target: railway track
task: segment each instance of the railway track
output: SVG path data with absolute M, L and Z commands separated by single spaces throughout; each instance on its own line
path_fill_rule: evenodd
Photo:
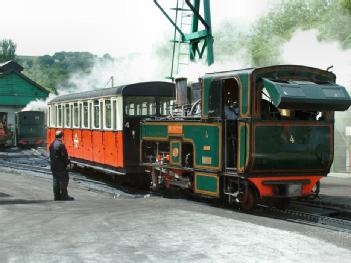
M 346 231 L 351 233 L 351 213 L 348 211 L 339 207 L 333 207 L 319 203 L 299 201 L 294 201 L 289 209 L 284 210 L 269 206 L 260 205 L 257 210 L 251 213 L 256 215 L 279 219 L 302 224 L 306 224 L 330 229 L 338 231 Z M 20 156 L 4 157 L 0 158 L 0 166 L 20 170 L 28 171 L 47 175 L 51 175 L 48 158 L 45 154 L 37 150 L 33 150 L 33 157 L 27 156 L 24 158 Z M 130 189 L 107 182 L 106 180 L 102 181 L 96 180 L 96 178 L 92 179 L 82 173 L 70 172 L 71 179 L 80 184 L 84 187 L 94 191 L 108 193 L 118 198 L 122 193 L 128 195 L 135 197 L 145 197 L 145 194 L 151 194 L 147 192 L 140 194 L 130 191 Z
M 351 233 L 351 213 L 343 211 L 339 209 L 332 209 L 321 206 L 308 205 L 299 203 L 300 204 L 294 204 L 288 209 L 283 210 L 274 207 L 264 206 L 260 206 L 258 211 L 255 214 L 284 220 L 297 223 L 311 225 L 319 227 L 327 228 L 333 230 L 347 232 Z

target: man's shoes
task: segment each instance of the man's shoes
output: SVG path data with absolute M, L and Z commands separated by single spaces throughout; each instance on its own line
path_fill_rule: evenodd
M 74 198 L 70 196 L 67 196 L 60 199 L 63 201 L 73 201 L 74 199 Z
M 54 196 L 54 201 L 58 201 L 62 200 L 61 197 L 62 196 Z

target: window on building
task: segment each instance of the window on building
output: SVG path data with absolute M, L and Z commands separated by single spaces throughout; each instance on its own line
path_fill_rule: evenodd
M 75 128 L 79 127 L 79 108 L 78 103 L 74 103 L 73 108 L 73 125 Z
M 94 128 L 100 128 L 100 107 L 99 102 L 98 100 L 94 100 L 93 106 L 94 122 Z
M 156 102 L 155 97 L 149 96 L 142 96 L 144 97 L 138 96 L 134 96 L 132 97 L 125 97 L 125 109 L 124 111 L 126 115 L 133 116 L 138 116 L 155 115 L 156 113 Z
M 111 127 L 112 129 L 112 109 L 111 100 L 105 100 L 105 122 L 106 128 L 110 129 Z
M 62 105 L 58 105 L 57 107 L 58 115 L 57 113 L 58 117 L 58 127 L 62 127 L 63 121 Z

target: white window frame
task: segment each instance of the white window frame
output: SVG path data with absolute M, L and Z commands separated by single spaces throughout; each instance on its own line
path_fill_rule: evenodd
M 114 97 L 116 98 L 111 98 L 111 104 L 112 118 L 111 116 L 112 120 L 112 130 L 117 130 L 117 116 L 118 102 L 118 98 Z M 115 108 L 114 106 L 115 103 Z
M 49 105 L 50 111 L 50 119 L 48 125 L 48 127 L 56 127 L 57 123 L 57 116 L 56 112 L 57 110 L 57 106 L 55 105 Z
M 123 129 L 123 114 L 124 110 L 123 103 L 123 97 L 121 96 L 117 98 L 116 116 L 115 121 L 116 119 L 116 130 L 118 131 L 122 131 Z
M 64 128 L 71 128 L 72 126 L 72 113 L 71 109 L 72 103 L 64 103 Z M 66 109 L 68 105 L 69 112 L 70 113 L 68 113 L 70 117 L 69 119 L 69 123 L 67 126 L 67 111 Z
M 90 129 L 91 125 L 91 114 L 90 110 L 91 106 L 89 105 L 91 105 L 91 101 L 88 100 L 80 102 L 82 103 L 82 113 L 81 111 L 82 117 L 82 128 L 85 129 Z M 87 103 L 87 119 L 88 117 L 87 124 L 89 125 L 85 126 L 84 124 L 85 122 L 84 107 L 84 103 Z
M 100 101 L 102 100 L 96 99 L 95 99 L 91 101 L 91 105 L 92 105 L 91 109 L 92 113 L 91 116 L 92 114 L 92 122 L 91 129 L 92 129 L 96 130 L 101 129 L 101 116 L 100 111 L 101 113 L 100 105 Z M 95 104 L 96 100 L 98 103 L 98 107 L 99 107 L 98 111 L 99 117 L 99 127 L 96 127 L 95 124 Z
M 51 127 L 51 119 L 52 109 L 50 105 L 48 107 L 47 120 L 47 124 L 46 122 L 47 127 Z
M 73 105 L 72 108 L 72 120 L 71 118 L 72 123 L 72 127 L 75 128 L 80 128 L 80 114 L 79 110 L 80 112 L 79 103 L 77 102 L 73 102 L 72 105 Z M 77 118 L 78 118 L 77 122 L 78 120 L 78 125 L 75 125 L 76 120 L 75 113 L 75 106 L 76 104 L 78 109 L 78 113 Z
M 114 121 L 113 106 L 113 100 L 110 98 L 105 98 L 103 101 L 103 124 L 104 130 L 113 130 L 114 125 Z M 111 123 L 111 127 L 107 127 L 107 121 L 106 123 L 107 118 L 106 107 L 106 101 L 110 101 L 110 105 L 111 109 L 110 114 L 111 114 L 110 119 Z
M 57 123 L 56 127 L 61 128 L 63 127 L 64 121 L 64 115 L 63 104 L 57 104 L 56 107 L 57 107 L 56 109 Z M 59 123 L 59 112 L 61 111 L 61 119 L 61 123 Z M 61 107 L 61 110 L 60 110 L 59 111 L 59 107 Z
M 80 101 L 78 103 L 79 122 L 79 126 L 81 130 L 83 127 L 83 109 L 84 111 L 83 107 L 83 103 L 84 102 Z

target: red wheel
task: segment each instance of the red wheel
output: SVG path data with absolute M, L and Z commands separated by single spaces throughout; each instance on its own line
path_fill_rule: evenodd
M 257 201 L 255 194 L 253 190 L 250 186 L 248 186 L 245 191 L 240 201 L 240 204 L 241 208 L 245 211 L 250 211 L 254 209 L 256 205 Z

